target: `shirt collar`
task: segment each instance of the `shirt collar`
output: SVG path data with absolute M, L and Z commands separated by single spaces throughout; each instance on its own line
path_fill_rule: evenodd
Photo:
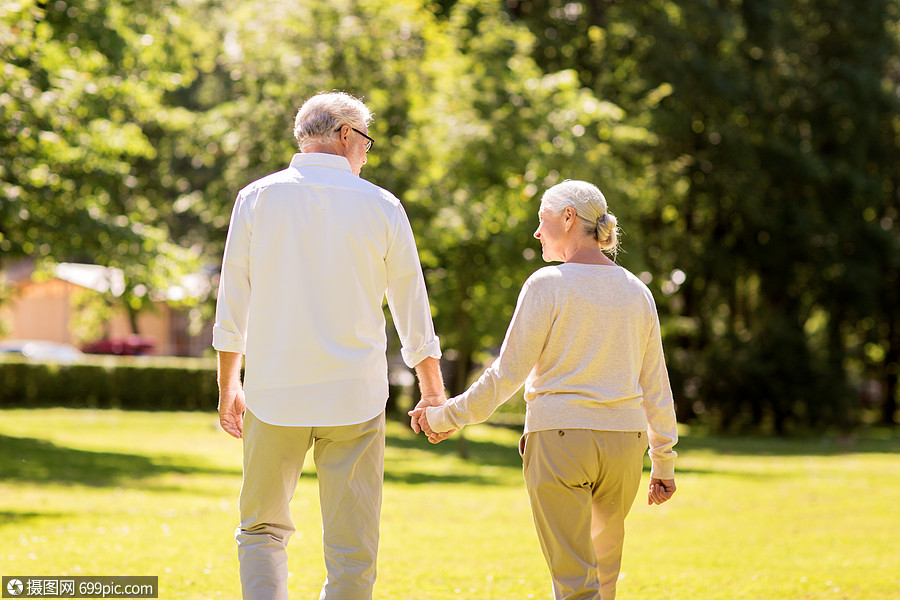
M 292 158 L 289 167 L 296 168 L 303 166 L 324 166 L 342 169 L 352 173 L 349 161 L 345 157 L 338 155 L 323 153 L 295 153 Z

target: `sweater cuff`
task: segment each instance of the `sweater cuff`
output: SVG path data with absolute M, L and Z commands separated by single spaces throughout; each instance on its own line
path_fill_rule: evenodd
M 456 428 L 450 421 L 448 418 L 448 407 L 446 406 L 432 406 L 426 407 L 426 417 L 429 425 L 434 432 L 439 433 L 447 432 Z
M 658 479 L 667 480 L 675 478 L 675 459 L 674 458 L 663 460 L 653 460 L 651 457 L 651 470 L 650 477 Z

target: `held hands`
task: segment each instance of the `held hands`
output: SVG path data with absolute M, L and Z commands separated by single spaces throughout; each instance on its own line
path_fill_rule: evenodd
M 668 501 L 674 495 L 676 488 L 674 479 L 665 479 L 651 478 L 648 491 L 648 505 L 654 504 L 658 505 Z
M 220 425 L 224 431 L 236 438 L 242 439 L 243 417 L 246 407 L 244 392 L 242 388 L 237 388 L 232 388 L 220 389 L 218 407 Z
M 415 433 L 423 432 L 428 438 L 431 443 L 436 444 L 448 438 L 455 430 L 440 433 L 434 432 L 428 422 L 425 409 L 429 406 L 441 406 L 446 403 L 446 397 L 444 395 L 431 397 L 423 397 L 414 409 L 408 412 L 411 417 L 411 421 L 410 425 Z

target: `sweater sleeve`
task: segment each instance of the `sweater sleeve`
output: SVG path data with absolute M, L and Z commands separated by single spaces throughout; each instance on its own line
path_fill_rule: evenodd
M 658 314 L 653 306 L 651 318 L 651 329 L 646 345 L 639 380 L 643 392 L 642 407 L 647 417 L 651 464 L 651 477 L 662 479 L 674 479 L 674 465 L 677 454 L 673 448 L 678 439 L 673 397 L 664 358 Z
M 443 432 L 461 428 L 468 424 L 483 422 L 491 416 L 498 406 L 510 398 L 523 384 L 538 360 L 550 331 L 552 320 L 552 306 L 542 300 L 540 293 L 526 282 L 519 296 L 516 308 L 497 359 L 467 391 L 440 407 L 427 407 L 426 414 L 429 424 L 435 432 Z

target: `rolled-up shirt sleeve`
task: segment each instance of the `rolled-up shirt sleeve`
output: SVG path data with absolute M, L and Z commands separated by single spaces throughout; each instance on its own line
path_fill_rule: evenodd
M 252 226 L 252 204 L 249 198 L 239 195 L 233 209 L 226 242 L 217 298 L 215 323 L 213 329 L 213 346 L 216 350 L 245 354 L 246 344 L 250 297 L 249 251 Z
M 385 259 L 388 285 L 386 295 L 389 307 L 402 345 L 401 354 L 406 365 L 413 368 L 427 357 L 440 358 L 441 354 L 439 339 L 435 334 L 425 283 L 412 230 L 407 216 L 402 206 L 398 205 L 391 241 Z

